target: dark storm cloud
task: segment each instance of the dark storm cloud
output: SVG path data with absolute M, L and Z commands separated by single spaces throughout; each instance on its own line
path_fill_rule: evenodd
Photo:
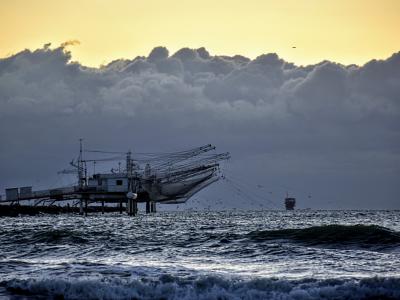
M 212 56 L 205 48 L 195 49 L 184 48 L 171 55 L 165 47 L 156 47 L 148 56 L 115 61 L 99 68 L 88 68 L 71 61 L 70 55 L 63 47 L 52 50 L 45 47 L 32 52 L 26 50 L 0 61 L 0 161 L 1 165 L 0 180 L 2 189 L 7 185 L 31 184 L 41 177 L 46 184 L 49 176 L 62 167 L 75 152 L 77 138 L 83 137 L 94 147 L 123 150 L 132 147 L 136 150 L 168 150 L 212 142 L 222 150 L 231 151 L 233 156 L 231 171 L 239 176 L 271 186 L 283 184 L 312 192 L 320 198 L 309 200 L 306 206 L 323 207 L 398 207 L 397 197 L 400 191 L 396 184 L 399 175 L 400 83 L 400 52 L 385 60 L 374 60 L 363 66 L 345 66 L 327 61 L 305 67 L 286 62 L 273 53 L 262 55 L 253 60 L 240 56 Z

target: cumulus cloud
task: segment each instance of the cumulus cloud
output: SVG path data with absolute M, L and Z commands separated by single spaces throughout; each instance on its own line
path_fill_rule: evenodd
M 107 149 L 168 150 L 213 142 L 223 151 L 232 151 L 231 171 L 239 177 L 273 187 L 280 185 L 294 186 L 293 190 L 308 190 L 321 197 L 308 199 L 304 206 L 323 207 L 398 207 L 396 198 L 400 191 L 395 183 L 399 176 L 400 116 L 400 52 L 385 60 L 374 60 L 362 66 L 344 66 L 327 60 L 316 65 L 298 66 L 270 53 L 251 59 L 241 56 L 213 56 L 204 48 L 194 49 L 184 48 L 171 55 L 165 47 L 154 48 L 148 56 L 117 60 L 99 68 L 89 68 L 71 61 L 70 53 L 64 49 L 77 41 L 68 41 L 55 50 L 47 46 L 33 51 L 25 50 L 8 58 L 0 59 L 0 175 L 1 187 L 34 183 L 40 177 L 43 183 L 73 155 L 78 137 L 84 137 L 89 144 Z

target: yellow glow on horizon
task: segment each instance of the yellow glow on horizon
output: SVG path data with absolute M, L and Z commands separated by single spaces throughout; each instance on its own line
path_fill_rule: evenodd
M 367 0 L 338 0 L 334 1 L 322 0 L 285 0 L 213 1 L 209 0 L 197 1 L 171 0 L 167 1 L 145 0 L 72 0 L 66 1 L 44 0 L 1 0 L 0 5 L 0 57 L 8 56 L 26 48 L 33 49 L 39 48 L 51 41 L 53 48 L 68 40 L 79 40 L 81 44 L 69 47 L 75 60 L 90 66 L 97 66 L 119 58 L 133 58 L 139 55 L 147 56 L 154 46 L 166 46 L 171 54 L 183 47 L 197 48 L 204 47 L 212 54 L 225 55 L 239 54 L 253 58 L 264 53 L 276 52 L 280 57 L 298 64 L 311 64 L 326 59 L 346 64 L 362 64 L 373 58 L 385 58 L 400 50 L 400 41 L 398 37 L 400 25 L 400 1 L 396 0 L 371 1 Z

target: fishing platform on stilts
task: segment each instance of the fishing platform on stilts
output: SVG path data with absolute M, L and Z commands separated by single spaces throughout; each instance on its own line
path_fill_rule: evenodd
M 5 199 L 0 198 L 1 205 L 29 204 L 35 207 L 40 205 L 49 206 L 59 203 L 74 207 L 79 206 L 79 213 L 87 215 L 90 205 L 96 204 L 96 211 L 106 212 L 105 206 L 113 205 L 114 209 L 116 204 L 121 214 L 125 210 L 129 216 L 135 216 L 138 212 L 138 203 L 145 203 L 146 213 L 156 213 L 156 203 L 175 204 L 184 203 L 197 192 L 220 179 L 219 163 L 230 158 L 229 153 L 215 153 L 215 146 L 207 145 L 183 151 L 163 153 L 135 153 L 135 157 L 132 157 L 132 152 L 118 152 L 84 149 L 81 138 L 78 157 L 70 162 L 72 169 L 67 169 L 59 172 L 59 174 L 77 174 L 78 181 L 75 185 L 35 191 L 29 186 L 14 188 L 7 188 L 5 192 Z M 95 173 L 96 163 L 119 161 L 118 168 L 114 169 L 107 173 Z M 113 157 L 93 158 L 86 158 L 87 153 L 102 155 L 113 155 Z M 87 165 L 93 163 L 93 175 L 88 174 Z M 121 169 L 121 159 L 125 159 L 125 168 Z

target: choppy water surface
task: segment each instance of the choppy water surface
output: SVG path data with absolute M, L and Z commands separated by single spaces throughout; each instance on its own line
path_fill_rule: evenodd
M 188 212 L 161 213 L 131 217 L 114 214 L 89 216 L 67 215 L 8 218 L 0 218 L 0 296 L 22 299 L 63 297 L 73 299 L 87 298 L 116 299 L 322 299 L 400 299 L 400 211 L 265 211 L 261 212 Z

